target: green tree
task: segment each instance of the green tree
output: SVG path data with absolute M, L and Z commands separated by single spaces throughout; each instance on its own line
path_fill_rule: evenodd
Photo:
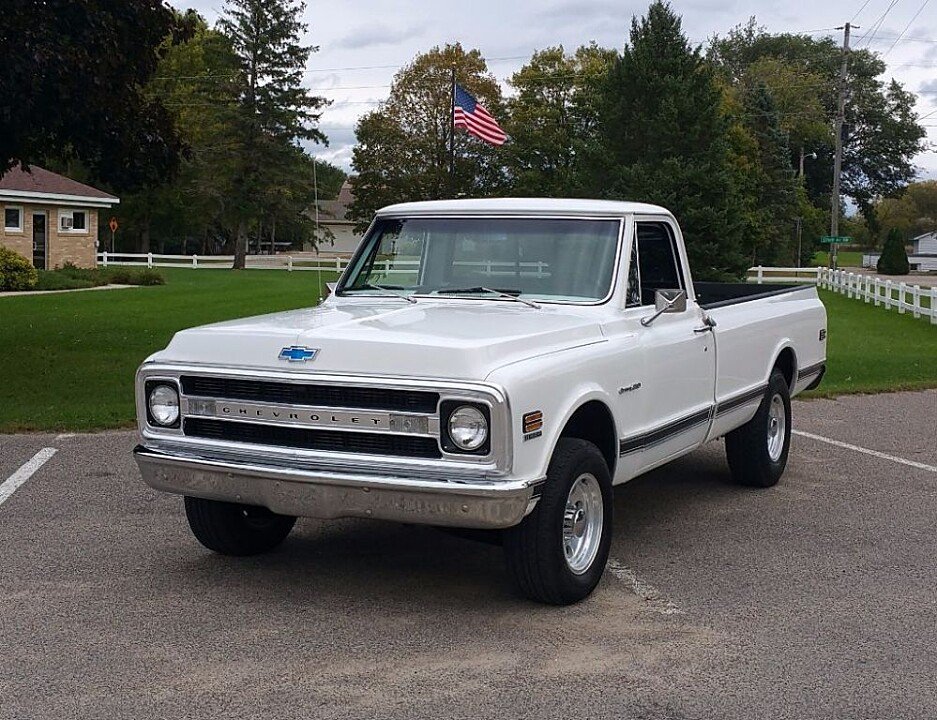
M 837 41 L 829 37 L 818 38 L 793 34 L 770 34 L 752 18 L 746 25 L 736 27 L 723 38 L 716 37 L 709 48 L 709 56 L 734 83 L 750 73 L 769 75 L 780 67 L 788 69 L 767 82 L 782 113 L 782 121 L 792 128 L 792 153 L 798 153 L 802 145 L 819 157 L 804 166 L 807 191 L 815 205 L 829 207 L 834 139 L 831 132 L 814 134 L 805 128 L 794 134 L 797 120 L 807 120 L 809 127 L 820 131 L 816 122 L 816 102 L 821 101 L 823 110 L 822 124 L 831 129 L 836 112 L 842 51 Z M 915 97 L 894 80 L 887 84 L 879 79 L 887 67 L 881 58 L 869 49 L 855 49 L 850 52 L 843 152 L 843 194 L 853 200 L 870 221 L 874 198 L 893 195 L 915 177 L 914 156 L 923 149 L 924 130 L 917 121 L 914 112 Z
M 238 114 L 231 152 L 236 164 L 232 193 L 232 216 L 236 218 L 235 268 L 244 268 L 248 244 L 248 231 L 251 223 L 259 224 L 263 216 L 265 193 L 282 178 L 282 166 L 276 165 L 288 151 L 284 148 L 300 140 L 325 142 L 326 138 L 317 128 L 320 110 L 326 103 L 325 99 L 313 95 L 301 85 L 309 55 L 318 48 L 299 44 L 299 37 L 308 27 L 300 21 L 305 5 L 302 0 L 226 0 L 218 27 L 229 39 L 239 64 L 238 83 Z
M 779 116 L 767 86 L 760 81 L 755 81 L 752 85 L 743 89 L 742 113 L 740 121 L 751 139 L 750 155 L 740 182 L 745 189 L 748 221 L 743 247 L 749 254 L 749 264 L 775 265 L 781 262 L 787 262 L 797 254 L 791 249 L 792 227 L 791 221 L 798 216 L 796 182 L 791 164 L 787 135 L 781 128 Z
M 474 197 L 501 193 L 505 185 L 501 150 L 456 129 L 454 174 L 449 174 L 449 146 L 451 107 L 451 72 L 454 67 L 458 83 L 477 98 L 496 119 L 504 116 L 500 88 L 478 50 L 465 51 L 460 44 L 436 47 L 418 57 L 396 74 L 388 98 L 378 109 L 363 116 L 356 127 L 357 144 L 354 149 L 352 163 L 357 175 L 352 179 L 355 198 L 348 215 L 364 228 L 377 209 L 387 204 L 410 200 L 426 200 L 450 197 Z
M 0 103 L 0 175 L 16 163 L 42 162 L 49 154 L 81 160 L 97 179 L 123 192 L 146 186 L 175 171 L 182 147 L 169 114 L 157 98 L 146 96 L 141 90 L 156 70 L 161 45 L 167 36 L 184 34 L 186 27 L 174 24 L 174 15 L 161 0 L 126 2 L 122 0 L 4 0 L 0 25 Z
M 747 266 L 742 249 L 743 218 L 730 155 L 729 124 L 722 107 L 722 92 L 711 69 L 697 48 L 692 48 L 682 31 L 680 19 L 665 2 L 653 2 L 644 18 L 633 18 L 629 42 L 611 69 L 604 90 L 605 102 L 600 118 L 601 145 L 592 171 L 593 193 L 609 197 L 654 202 L 670 208 L 681 221 L 694 274 L 702 279 L 741 275 Z
M 567 55 L 561 46 L 535 52 L 529 63 L 512 76 L 511 83 L 518 92 L 508 103 L 509 114 L 506 129 L 513 139 L 504 150 L 512 191 L 517 195 L 562 197 L 581 195 L 585 184 L 583 158 L 596 142 L 601 86 L 617 53 L 593 44 L 581 47 L 572 55 Z
M 907 275 L 910 270 L 910 266 L 902 234 L 896 227 L 888 232 L 877 266 L 877 272 L 886 275 Z
M 119 211 L 124 236 L 135 235 L 138 239 L 138 249 L 143 252 L 151 251 L 151 238 L 155 239 L 157 250 L 164 253 L 168 240 L 182 241 L 178 251 L 187 252 L 191 243 L 201 253 L 208 253 L 214 229 L 225 218 L 233 185 L 234 167 L 230 155 L 235 124 L 238 95 L 235 79 L 238 69 L 237 59 L 226 36 L 208 26 L 199 16 L 193 23 L 191 38 L 166 49 L 154 78 L 146 89 L 147 96 L 161 97 L 188 149 L 181 163 L 178 175 L 167 179 L 155 187 L 124 198 Z

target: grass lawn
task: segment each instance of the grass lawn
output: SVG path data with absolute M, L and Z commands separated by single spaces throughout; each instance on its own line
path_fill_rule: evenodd
M 133 380 L 135 370 L 145 357 L 166 345 L 176 330 L 204 323 L 306 306 L 315 303 L 317 273 L 251 270 L 236 273 L 225 270 L 164 269 L 167 285 L 100 292 L 0 298 L 0 432 L 31 430 L 86 430 L 130 426 L 134 423 Z M 815 396 L 937 387 L 937 325 L 825 291 L 820 294 L 829 312 L 829 370 Z M 323 272 L 323 283 L 334 277 Z
M 810 396 L 827 396 L 849 393 L 893 391 L 937 387 L 937 326 L 931 324 L 927 318 L 914 319 L 910 313 L 899 316 L 896 309 L 887 310 L 822 289 L 820 295 L 828 314 L 828 369 L 821 386 Z
M 861 268 L 863 253 L 860 251 L 847 251 L 841 250 L 837 252 L 838 268 Z M 829 253 L 826 251 L 820 251 L 815 254 L 811 264 L 814 267 L 829 267 Z
M 236 272 L 225 270 L 162 269 L 167 285 L 95 292 L 0 298 L 0 433 L 27 430 L 85 430 L 132 425 L 134 421 L 133 374 L 144 358 L 165 346 L 176 331 L 195 325 L 312 305 L 319 296 L 316 290 L 317 273 L 256 270 Z M 334 280 L 334 274 L 322 273 L 322 282 Z

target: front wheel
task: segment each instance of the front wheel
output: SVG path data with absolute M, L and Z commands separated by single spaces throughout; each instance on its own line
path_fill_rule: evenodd
M 755 415 L 748 423 L 726 435 L 725 444 L 728 463 L 735 481 L 744 485 L 766 488 L 777 484 L 785 469 L 790 446 L 791 428 L 791 409 L 790 394 L 786 379 L 776 370 L 771 374 L 765 395 Z
M 276 514 L 266 508 L 186 496 L 185 509 L 190 528 L 198 541 L 207 548 L 222 555 L 247 556 L 267 552 L 279 546 L 290 532 L 296 521 L 295 517 Z
M 530 599 L 556 605 L 566 605 L 580 601 L 589 595 L 601 579 L 608 557 L 612 533 L 612 486 L 608 468 L 598 448 L 590 442 L 573 438 L 561 438 L 551 460 L 541 498 L 533 511 L 517 526 L 504 532 L 504 545 L 508 566 L 520 591 Z

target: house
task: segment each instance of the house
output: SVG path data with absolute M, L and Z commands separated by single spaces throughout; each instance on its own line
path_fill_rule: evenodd
M 0 230 L 0 244 L 29 259 L 37 269 L 49 269 L 71 263 L 80 267 L 94 267 L 96 263 L 99 210 L 113 208 L 120 200 L 105 192 L 34 165 L 27 171 L 17 165 L 0 177 L 0 214 L 4 220 Z
M 930 232 L 918 236 L 912 239 L 912 255 L 933 255 L 937 260 L 937 232 Z
M 319 254 L 328 257 L 338 256 L 347 258 L 353 254 L 361 240 L 361 236 L 354 231 L 355 221 L 348 219 L 347 214 L 348 207 L 354 199 L 351 183 L 346 179 L 342 186 L 336 200 L 319 201 L 319 223 L 320 231 L 327 231 L 331 233 L 331 239 L 327 234 L 320 232 L 325 238 L 319 248 Z M 311 218 L 315 218 L 315 208 L 309 208 L 304 213 Z M 302 250 L 307 251 L 315 250 L 310 242 Z

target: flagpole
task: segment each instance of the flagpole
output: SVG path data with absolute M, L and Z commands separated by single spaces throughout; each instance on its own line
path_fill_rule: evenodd
M 456 67 L 454 63 L 451 67 L 451 92 L 450 115 L 449 152 L 449 176 L 450 194 L 454 195 L 455 184 L 454 183 L 454 130 L 455 132 L 454 118 L 456 87 Z

